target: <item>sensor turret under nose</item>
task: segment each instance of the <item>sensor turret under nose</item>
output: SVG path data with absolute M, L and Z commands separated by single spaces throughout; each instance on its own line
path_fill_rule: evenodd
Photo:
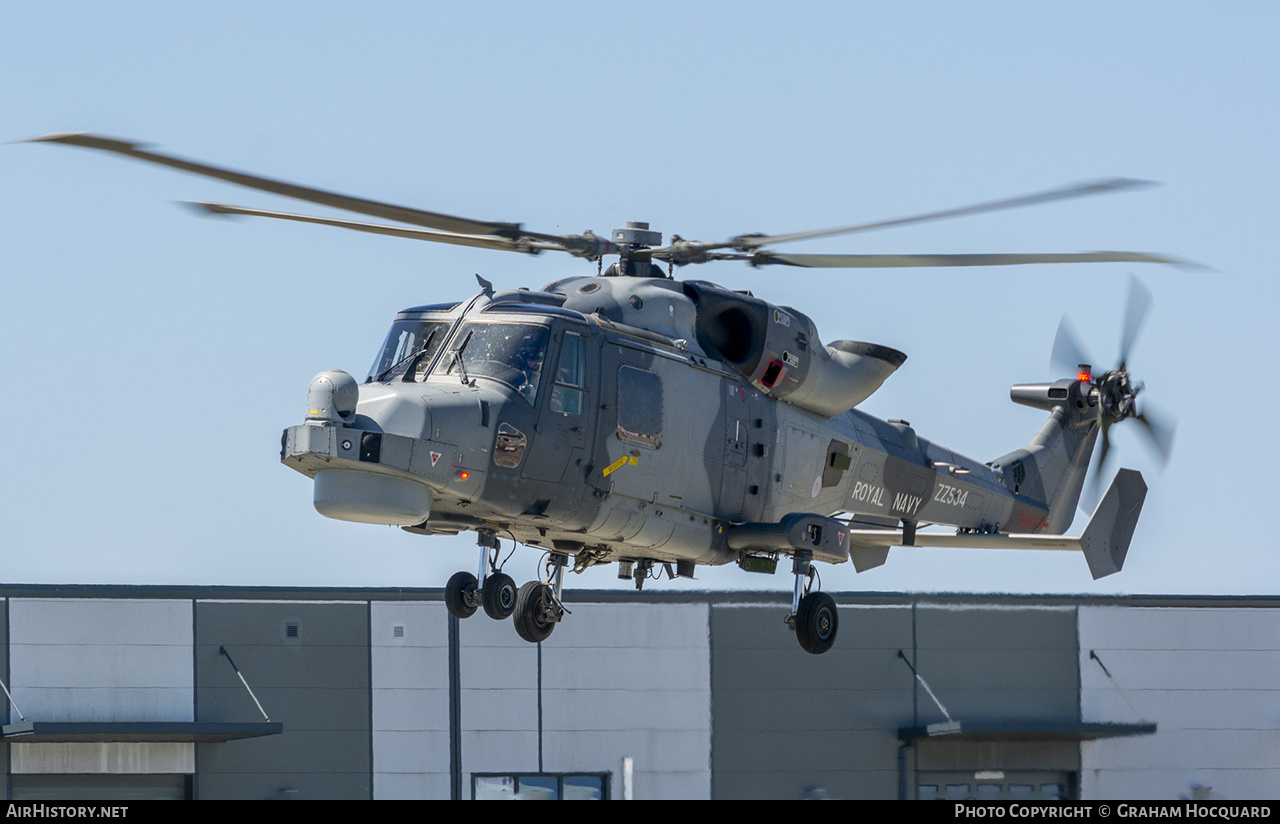
M 323 371 L 314 377 L 308 389 L 308 412 L 306 418 L 308 425 L 340 425 L 350 422 L 354 416 L 359 394 L 358 382 L 348 373 L 341 370 L 332 369 Z

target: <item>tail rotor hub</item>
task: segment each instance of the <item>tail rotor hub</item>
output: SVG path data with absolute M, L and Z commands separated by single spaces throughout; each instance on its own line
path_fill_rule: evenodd
M 1132 383 L 1126 370 L 1116 369 L 1100 377 L 1094 391 L 1101 418 L 1104 423 L 1115 423 L 1130 417 L 1136 417 L 1136 397 L 1141 387 Z

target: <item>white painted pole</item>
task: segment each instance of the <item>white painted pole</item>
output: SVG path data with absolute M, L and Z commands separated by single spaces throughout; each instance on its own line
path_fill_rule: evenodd
M 633 758 L 629 756 L 622 757 L 621 771 L 622 775 L 621 781 L 622 785 L 622 800 L 634 800 L 633 782 L 634 772 L 634 762 Z

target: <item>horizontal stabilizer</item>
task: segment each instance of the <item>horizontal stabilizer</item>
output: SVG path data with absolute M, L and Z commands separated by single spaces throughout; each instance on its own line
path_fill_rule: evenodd
M 864 546 L 853 546 L 851 550 L 852 561 L 857 572 L 863 572 L 875 567 L 883 565 L 887 559 L 889 547 L 885 546 L 872 547 Z
M 1002 549 L 1032 549 L 1082 551 L 1095 579 L 1118 572 L 1122 568 L 1147 490 L 1140 472 L 1121 468 L 1080 537 L 1052 535 L 988 533 L 940 533 L 916 531 L 912 545 L 920 547 Z M 891 547 L 903 546 L 903 532 L 898 529 L 857 529 L 849 532 L 850 551 L 859 572 L 885 562 L 879 552 Z

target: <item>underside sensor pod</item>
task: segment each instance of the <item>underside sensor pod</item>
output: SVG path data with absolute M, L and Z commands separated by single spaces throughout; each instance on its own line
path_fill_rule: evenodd
M 727 534 L 729 548 L 739 552 L 780 552 L 787 554 L 810 551 L 813 559 L 834 564 L 846 562 L 849 556 L 848 527 L 835 519 L 814 514 L 793 513 L 785 516 L 777 523 L 746 523 L 731 527 Z

